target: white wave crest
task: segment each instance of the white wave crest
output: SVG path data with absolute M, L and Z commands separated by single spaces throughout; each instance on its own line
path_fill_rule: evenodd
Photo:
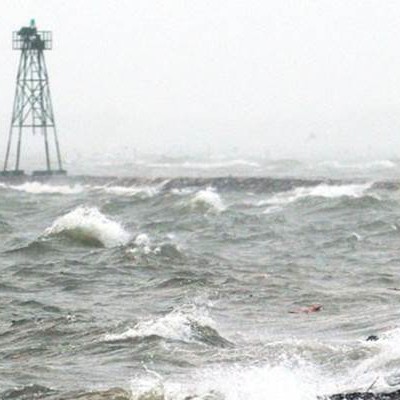
M 133 245 L 128 247 L 125 252 L 126 255 L 133 260 L 137 260 L 137 257 L 153 255 L 171 258 L 170 257 L 182 257 L 182 250 L 174 234 L 170 233 L 166 235 L 163 241 L 156 243 L 154 243 L 150 237 L 145 233 L 141 233 L 136 236 L 132 244 Z
M 195 336 L 193 330 L 193 325 L 196 324 L 213 327 L 214 323 L 210 317 L 196 308 L 189 312 L 182 310 L 175 310 L 161 318 L 155 319 L 151 319 L 139 322 L 136 326 L 120 334 L 107 334 L 104 338 L 105 341 L 116 341 L 153 336 L 158 336 L 169 340 L 191 342 L 195 341 Z
M 78 184 L 73 186 L 65 185 L 58 185 L 44 184 L 39 182 L 33 181 L 35 182 L 27 182 L 23 184 L 19 185 L 11 185 L 7 187 L 11 189 L 18 191 L 35 194 L 63 194 L 67 195 L 80 193 L 84 190 L 82 186 Z
M 341 170 L 364 170 L 379 169 L 377 170 L 384 169 L 391 169 L 397 166 L 396 162 L 389 160 L 375 160 L 371 161 L 356 163 L 345 163 L 337 161 L 326 161 L 319 164 L 323 167 L 333 168 Z
M 142 247 L 146 247 L 150 246 L 150 239 L 148 235 L 143 233 L 144 234 L 139 234 L 135 239 L 135 244 L 138 246 Z
M 213 210 L 219 212 L 223 212 L 226 208 L 219 194 L 212 188 L 208 188 L 204 190 L 201 190 L 194 195 L 191 200 L 191 204 L 192 208 L 201 208 L 209 210 Z
M 111 186 L 106 185 L 102 186 L 96 186 L 88 187 L 92 190 L 99 191 L 109 194 L 120 196 L 140 196 L 144 197 L 149 198 L 153 197 L 159 193 L 160 189 L 159 187 L 145 186 Z
M 282 205 L 291 203 L 303 198 L 312 197 L 333 198 L 346 197 L 359 198 L 363 196 L 367 190 L 372 187 L 372 183 L 368 183 L 364 184 L 333 185 L 323 184 L 312 187 L 300 187 L 290 191 L 279 193 L 267 200 L 259 202 L 257 206 L 270 205 Z
M 268 208 L 262 213 L 265 214 L 274 214 L 279 212 L 282 211 L 282 207 L 278 206 L 272 206 Z
M 156 254 L 159 253 L 160 249 L 159 247 L 152 248 L 151 245 L 151 241 L 150 237 L 146 234 L 142 233 L 137 235 L 134 241 L 134 247 L 130 249 L 127 250 L 127 254 L 132 255 L 134 255 L 138 253 L 142 253 L 146 255 L 148 255 L 152 253 Z
M 125 244 L 130 240 L 130 236 L 118 222 L 110 220 L 105 216 L 96 208 L 82 207 L 78 207 L 72 211 L 56 219 L 52 226 L 45 230 L 44 235 L 47 236 L 63 233 L 77 240 L 88 242 L 95 242 L 106 247 L 112 247 Z
M 239 159 L 235 160 L 220 161 L 200 162 L 188 162 L 188 161 L 181 163 L 150 163 L 145 166 L 152 168 L 174 168 L 197 169 L 206 170 L 220 168 L 218 169 L 233 167 L 241 167 L 260 168 L 260 164 L 254 161 Z
M 170 193 L 177 196 L 184 196 L 193 194 L 193 193 L 195 190 L 191 188 L 174 188 L 172 189 L 171 189 Z
M 146 198 L 150 198 L 155 196 L 160 192 L 162 185 L 156 186 L 112 186 L 108 185 L 98 186 L 76 184 L 72 186 L 68 185 L 60 185 L 46 184 L 34 181 L 32 182 L 27 182 L 20 185 L 11 185 L 1 184 L 0 187 L 5 189 L 9 189 L 34 194 L 64 194 L 66 195 L 77 194 L 88 191 L 97 192 L 102 192 L 108 194 L 119 196 L 129 196 L 131 197 L 136 196 Z

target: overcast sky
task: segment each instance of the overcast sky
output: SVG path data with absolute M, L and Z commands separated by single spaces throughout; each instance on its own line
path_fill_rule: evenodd
M 335 157 L 339 156 L 379 158 L 400 156 L 400 2 L 388 0 L 200 0 L 0 0 L 0 117 L 1 151 L 5 146 L 14 92 L 18 53 L 11 50 L 11 33 L 35 18 L 39 29 L 53 30 L 54 50 L 46 53 L 56 118 L 63 152 L 100 150 L 106 152 L 122 149 L 178 154 L 186 152 L 215 154 L 228 153 L 268 154 L 272 157 Z

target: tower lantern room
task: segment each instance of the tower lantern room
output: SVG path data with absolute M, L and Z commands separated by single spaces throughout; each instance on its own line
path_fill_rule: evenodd
M 23 175 L 24 171 L 20 169 L 20 160 L 22 141 L 25 132 L 30 130 L 33 134 L 39 133 L 43 136 L 45 155 L 45 169 L 33 172 L 33 175 L 65 175 L 67 171 L 63 169 L 50 91 L 48 74 L 43 51 L 52 50 L 52 31 L 39 31 L 36 26 L 35 21 L 31 20 L 30 25 L 23 27 L 18 31 L 13 32 L 12 39 L 13 50 L 20 51 L 20 58 L 17 76 L 16 88 L 11 123 L 2 175 L 11 176 Z M 14 168 L 9 169 L 11 153 L 15 154 L 14 161 Z M 52 162 L 51 153 L 55 153 L 55 161 Z

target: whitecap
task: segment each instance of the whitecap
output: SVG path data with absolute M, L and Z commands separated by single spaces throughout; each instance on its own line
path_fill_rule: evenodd
M 351 239 L 355 239 L 357 241 L 361 241 L 362 239 L 361 235 L 357 234 L 359 233 L 353 232 L 352 233 L 350 237 Z
M 202 208 L 208 210 L 213 210 L 219 212 L 223 212 L 226 208 L 219 194 L 212 188 L 206 188 L 208 189 L 198 191 L 191 199 L 191 205 L 194 209 L 198 208 Z
M 214 169 L 219 169 L 233 167 L 238 167 L 261 168 L 260 164 L 254 161 L 242 159 L 236 159 L 234 160 L 219 161 L 201 162 L 191 162 L 187 161 L 182 163 L 151 163 L 147 164 L 148 167 L 155 168 L 174 168 L 197 169 L 205 170 Z
M 121 224 L 108 218 L 104 215 L 95 207 L 79 207 L 56 219 L 52 225 L 44 231 L 44 236 L 50 236 L 60 234 L 64 234 L 76 240 L 88 243 L 88 242 L 98 244 L 107 247 L 112 247 L 126 244 L 130 239 L 130 234 L 125 231 Z
M 192 342 L 196 340 L 196 334 L 194 326 L 205 326 L 212 327 L 214 324 L 213 320 L 202 310 L 194 307 L 189 310 L 179 309 L 159 318 L 144 320 L 139 322 L 132 328 L 130 328 L 124 332 L 115 334 L 106 334 L 104 338 L 105 341 L 121 341 L 129 339 L 142 338 L 153 336 L 163 337 L 165 339 L 177 341 Z
M 193 194 L 194 190 L 195 189 L 189 188 L 175 188 L 171 189 L 170 193 L 177 196 L 184 196 L 188 195 Z
M 272 214 L 277 213 L 281 211 L 282 211 L 282 207 L 278 206 L 272 206 L 263 211 L 263 214 Z
M 148 255 L 152 253 L 156 254 L 160 251 L 159 247 L 153 248 L 152 250 L 151 246 L 151 242 L 150 238 L 147 234 L 143 233 L 137 235 L 134 241 L 134 247 L 133 248 L 128 250 L 128 253 L 132 254 L 141 253 Z
M 370 169 L 368 170 L 377 169 L 391 169 L 396 167 L 398 165 L 394 161 L 390 160 L 374 160 L 372 161 L 347 163 L 336 161 L 325 161 L 320 163 L 319 165 L 328 167 L 329 168 L 333 168 L 341 170 L 362 170 Z
M 105 185 L 103 186 L 89 186 L 90 190 L 100 191 L 109 194 L 120 196 L 141 196 L 149 198 L 156 196 L 160 191 L 160 187 L 144 186 L 111 186 Z
M 372 187 L 372 183 L 367 183 L 365 184 L 356 184 L 334 185 L 322 184 L 312 187 L 299 187 L 293 190 L 279 193 L 267 200 L 262 201 L 258 203 L 258 206 L 267 205 L 267 204 L 280 205 L 288 204 L 307 197 L 318 197 L 331 199 L 343 197 L 360 198 L 366 194 L 364 193 Z
M 13 190 L 22 191 L 27 193 L 38 194 L 62 194 L 66 195 L 77 194 L 83 192 L 84 188 L 80 185 L 77 184 L 73 186 L 65 185 L 57 185 L 45 184 L 38 182 L 35 181 L 31 182 L 27 182 L 23 184 L 19 185 L 11 185 L 7 187 Z

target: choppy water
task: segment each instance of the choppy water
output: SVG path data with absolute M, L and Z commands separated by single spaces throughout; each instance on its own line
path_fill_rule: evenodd
M 267 166 L 236 161 L 206 169 L 205 164 L 157 165 L 145 165 L 130 174 L 161 178 L 129 178 L 129 166 L 117 177 L 76 177 L 46 181 L 1 181 L 0 186 L 0 386 L 2 399 L 209 399 L 244 400 L 263 399 L 315 399 L 320 395 L 359 390 L 394 390 L 400 386 L 400 290 L 399 272 L 400 260 L 400 185 L 394 177 L 400 171 L 395 161 L 373 162 L 354 173 L 356 166 L 330 165 L 313 168 L 291 162 Z M 289 312 L 316 303 L 324 305 L 320 312 L 309 314 Z M 365 341 L 372 334 L 380 336 L 378 341 Z M 226 177 L 211 177 L 220 173 Z

